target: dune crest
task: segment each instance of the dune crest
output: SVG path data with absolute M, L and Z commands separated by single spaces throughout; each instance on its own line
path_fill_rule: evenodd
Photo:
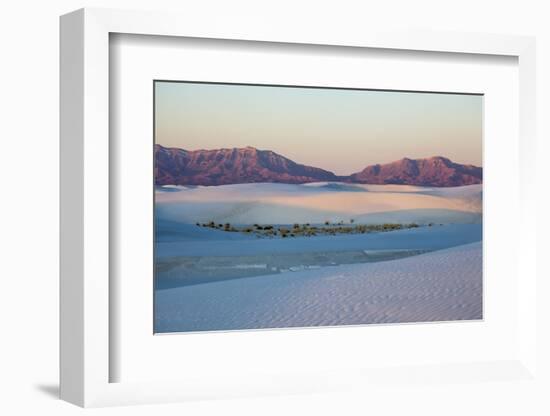
M 337 184 L 328 187 L 322 184 L 312 184 L 298 185 L 263 183 L 261 184 L 245 184 L 213 187 L 179 188 L 177 192 L 172 186 L 168 193 L 160 189 L 156 194 L 156 204 L 157 214 L 160 218 L 181 223 L 190 223 L 210 221 L 227 222 L 238 224 L 255 223 L 290 224 L 298 222 L 322 223 L 354 220 L 358 222 L 369 223 L 394 222 L 400 223 L 417 222 L 422 224 L 431 222 L 448 223 L 472 223 L 481 221 L 482 203 L 482 194 L 481 185 L 473 185 L 456 188 L 431 188 L 404 186 L 390 185 L 353 185 L 354 189 L 349 189 L 349 184 Z

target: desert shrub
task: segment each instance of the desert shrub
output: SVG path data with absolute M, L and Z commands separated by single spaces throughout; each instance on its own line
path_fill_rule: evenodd
M 386 223 L 382 225 L 382 229 L 385 230 L 393 230 L 400 229 L 403 227 L 399 224 Z

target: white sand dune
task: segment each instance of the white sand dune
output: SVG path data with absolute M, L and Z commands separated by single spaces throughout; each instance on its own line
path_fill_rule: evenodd
M 156 192 L 156 203 L 157 213 L 161 218 L 176 222 L 189 223 L 209 221 L 228 222 L 239 224 L 262 223 L 285 224 L 297 222 L 321 223 L 328 220 L 333 222 L 354 220 L 362 222 L 410 222 L 471 223 L 480 221 L 482 208 L 482 185 L 475 185 L 452 188 L 440 188 L 393 185 L 362 185 L 326 182 L 300 185 L 266 183 L 244 184 L 189 188 L 185 187 L 161 189 Z
M 171 332 L 271 328 L 416 322 L 482 319 L 482 244 L 477 242 L 404 259 L 385 262 L 347 265 L 217 282 L 160 290 L 155 292 L 155 332 Z

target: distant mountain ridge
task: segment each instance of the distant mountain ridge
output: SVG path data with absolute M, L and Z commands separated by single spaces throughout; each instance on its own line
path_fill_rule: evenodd
M 259 150 L 252 147 L 227 149 L 186 151 L 182 149 L 164 147 L 155 145 L 155 180 L 158 185 L 217 185 L 243 183 L 270 182 L 290 183 L 294 184 L 324 181 L 335 181 L 339 179 L 334 173 L 318 168 L 302 165 L 269 150 Z
M 381 165 L 379 164 L 368 166 L 360 172 L 350 175 L 351 182 L 369 184 L 402 184 L 424 186 L 433 186 L 444 187 L 469 185 L 482 183 L 482 168 L 471 165 L 466 165 L 455 163 L 448 159 L 440 156 L 420 159 L 412 159 L 404 158 L 400 160 L 386 164 Z
M 439 156 L 423 159 L 403 159 L 392 163 L 371 165 L 359 172 L 346 176 L 338 176 L 329 171 L 297 163 L 270 150 L 261 150 L 251 147 L 241 148 L 187 151 L 183 149 L 163 147 L 157 144 L 155 148 L 155 185 L 202 185 L 206 186 L 245 183 L 269 182 L 297 184 L 324 181 L 335 181 L 368 184 L 399 184 L 447 187 L 482 183 L 482 167 L 458 164 Z

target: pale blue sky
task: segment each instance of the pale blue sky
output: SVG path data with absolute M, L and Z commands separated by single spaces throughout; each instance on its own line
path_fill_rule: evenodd
M 456 162 L 482 166 L 482 96 L 331 89 L 294 88 L 243 85 L 155 82 L 156 118 L 155 134 L 157 144 L 189 150 L 241 147 L 251 146 L 264 150 L 272 150 L 299 163 L 323 168 L 339 174 L 352 174 L 373 163 L 386 163 L 406 157 L 419 158 L 438 155 L 447 157 Z

